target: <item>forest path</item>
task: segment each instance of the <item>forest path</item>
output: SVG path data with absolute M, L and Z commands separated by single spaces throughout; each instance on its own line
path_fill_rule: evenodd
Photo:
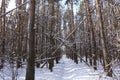
M 41 69 L 39 74 L 38 69 L 36 72 L 36 79 L 34 80 L 110 80 L 106 78 L 104 74 L 100 74 L 100 72 L 96 71 L 95 71 L 87 66 L 85 65 L 87 64 L 81 63 L 79 61 L 79 64 L 75 64 L 74 61 L 70 60 L 72 59 L 67 59 L 65 55 L 63 55 L 63 57 L 61 59 L 59 64 L 55 64 L 55 67 L 53 68 L 53 72 L 50 72 L 46 67 L 46 71 L 45 69 Z
M 67 56 L 63 55 L 59 62 L 59 64 L 55 64 L 54 69 L 53 67 L 53 72 L 49 72 L 51 71 L 46 67 L 42 68 L 35 68 L 35 80 L 114 80 L 109 78 L 107 78 L 104 73 L 100 68 L 98 69 L 100 70 L 96 71 L 89 67 L 84 63 L 79 62 L 78 64 L 74 63 L 75 62 L 70 59 L 69 59 L 65 57 Z M 0 80 L 13 80 L 11 79 L 12 77 L 12 69 L 8 68 L 4 69 L 5 70 L 4 72 L 6 73 L 1 72 L 0 75 Z M 24 67 L 19 69 L 17 72 L 18 72 L 17 76 L 17 80 L 25 80 L 26 70 L 26 64 Z
M 65 57 L 67 56 L 63 55 L 59 62 L 59 64 L 55 64 L 54 69 L 53 67 L 53 72 L 49 72 L 51 71 L 46 67 L 42 68 L 35 68 L 35 80 L 114 80 L 109 78 L 107 78 L 102 70 L 100 69 L 97 71 L 96 71 L 89 67 L 84 63 L 79 62 L 78 64 L 74 63 L 75 62 L 70 59 L 69 59 Z M 1 77 L 0 75 L 0 80 L 13 80 L 11 79 L 12 77 L 12 72 L 11 74 L 12 70 L 9 68 L 4 70 L 5 73 L 0 72 L 2 73 L 0 73 Z M 17 72 L 18 72 L 17 80 L 25 80 L 26 70 L 26 66 L 22 67 L 24 68 L 20 68 Z

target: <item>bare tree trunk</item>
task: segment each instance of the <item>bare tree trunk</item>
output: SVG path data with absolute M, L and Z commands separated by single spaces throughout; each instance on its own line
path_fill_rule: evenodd
M 49 26 L 50 30 L 50 55 L 51 55 L 54 50 L 54 45 L 55 45 L 53 37 L 54 33 L 54 29 L 53 31 L 54 27 L 55 20 L 54 15 L 55 15 L 54 12 L 54 2 L 56 1 L 53 0 L 51 1 L 50 1 L 52 5 L 51 6 L 50 15 L 51 15 L 50 28 Z M 54 61 L 54 59 L 50 59 L 49 62 L 49 68 L 52 72 L 53 71 Z M 52 56 L 48 56 L 50 57 Z
M 89 58 L 93 58 L 93 64 L 95 71 L 97 69 L 97 65 L 96 60 L 97 60 L 96 51 L 96 44 L 94 30 L 94 26 L 92 20 L 92 15 L 90 11 L 92 10 L 90 10 L 90 6 L 89 2 L 90 4 L 89 0 L 86 0 L 87 6 L 86 4 L 88 11 L 88 21 L 90 29 L 90 34 L 91 38 L 90 36 L 91 41 L 90 42 L 91 44 L 89 45 L 93 46 L 91 48 L 91 53 L 89 53 L 93 55 Z
M 5 33 L 6 21 L 6 16 L 3 16 L 2 21 L 2 27 L 1 25 L 2 29 L 2 39 L 3 37 L 2 42 L 2 48 L 1 53 L 2 51 L 1 58 L 1 63 L 0 61 L 1 65 L 0 63 L 0 69 L 3 68 L 4 63 L 4 59 L 5 49 Z M 4 14 L 6 11 L 6 1 L 4 0 L 2 0 L 1 12 Z
M 104 71 L 105 70 L 108 76 L 112 76 L 112 70 L 110 66 L 108 66 L 109 62 L 107 61 L 107 57 L 109 57 L 106 49 L 105 40 L 104 32 L 103 28 L 104 30 L 103 25 L 102 14 L 100 4 L 100 0 L 96 0 L 96 4 L 97 14 L 99 22 L 100 31 L 101 43 L 103 55 L 103 58 L 104 62 L 103 60 L 104 67 Z
M 61 25 L 60 27 L 61 23 L 60 25 L 60 4 L 58 0 L 57 2 L 57 9 L 56 10 L 57 12 L 56 17 L 57 15 L 56 24 L 58 26 L 55 27 L 56 31 L 55 34 L 59 33 L 60 32 Z M 55 55 L 56 57 L 55 61 L 56 59 L 56 63 L 59 63 L 60 55 L 60 50 L 58 50 Z M 57 49 L 57 47 L 59 44 L 59 43 L 56 39 L 55 42 L 56 45 L 55 46 Z M 59 35 L 60 35 L 61 34 L 59 34 Z M 59 57 L 58 58 L 58 56 L 59 56 Z
M 78 64 L 77 53 L 74 53 L 78 51 L 76 51 L 76 46 L 75 35 L 75 31 L 71 37 L 71 42 L 73 43 L 73 47 L 72 45 L 74 51 L 73 50 L 72 55 L 74 62 Z M 70 28 L 71 26 L 70 30 L 71 32 L 74 27 L 74 20 L 73 7 L 73 0 L 70 0 L 71 7 L 70 12 Z
M 29 46 L 28 51 L 29 49 L 28 54 L 28 58 L 27 67 L 26 76 L 26 80 L 34 80 L 35 79 L 34 74 L 35 76 L 35 65 L 34 67 L 35 63 L 35 48 L 34 50 L 35 42 L 34 44 L 35 40 L 35 37 L 34 39 L 35 35 L 34 25 L 35 21 L 35 0 L 30 0 L 30 10 L 29 15 L 30 13 L 29 18 Z
M 17 59 L 18 57 L 17 62 L 17 68 L 23 67 L 22 66 L 21 58 L 22 54 L 22 20 L 20 11 L 22 10 L 20 6 L 17 10 L 17 27 L 19 36 L 18 34 L 18 38 L 17 42 L 18 40 L 17 53 Z M 18 6 L 22 4 L 22 0 L 16 0 L 16 5 Z
M 93 55 L 92 46 L 92 42 L 91 44 L 92 40 L 92 36 L 91 31 L 92 33 L 91 28 L 91 21 L 90 23 L 91 18 L 90 20 L 91 17 L 89 12 L 90 8 L 89 9 L 90 5 L 89 7 L 89 1 L 88 0 L 84 0 L 85 2 L 85 8 L 86 12 L 85 12 L 87 16 L 86 15 L 87 19 L 87 20 L 85 24 L 87 29 L 88 34 L 87 35 L 88 38 L 87 41 L 89 48 L 88 46 L 88 50 L 86 49 L 87 50 L 86 54 L 88 54 L 89 59 L 89 63 L 92 67 L 93 66 L 92 53 Z M 86 24 L 87 23 L 89 24 Z M 88 27 L 87 28 L 87 26 L 88 26 Z

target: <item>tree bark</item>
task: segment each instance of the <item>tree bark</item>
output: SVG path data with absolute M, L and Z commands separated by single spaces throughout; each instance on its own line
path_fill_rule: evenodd
M 55 45 L 53 37 L 54 33 L 54 29 L 53 31 L 54 27 L 55 20 L 54 15 L 55 15 L 54 12 L 55 11 L 54 8 L 54 2 L 56 1 L 52 0 L 50 2 L 51 6 L 50 15 L 51 15 L 51 19 L 49 28 L 50 32 L 50 51 L 49 56 L 50 58 L 53 51 L 54 51 L 54 47 Z M 52 72 L 53 71 L 54 61 L 54 59 L 51 59 L 47 62 L 49 62 L 49 68 Z M 53 55 L 52 54 L 52 56 L 53 56 Z
M 27 67 L 26 76 L 26 80 L 34 80 L 35 79 L 34 74 L 35 76 L 35 65 L 34 67 L 35 63 L 35 48 L 34 50 L 35 42 L 34 44 L 35 40 L 35 37 L 34 39 L 35 35 L 34 25 L 35 21 L 35 0 L 30 0 L 30 6 L 29 19 L 29 46 L 28 51 L 29 49 L 28 54 L 28 58 Z
M 74 27 L 74 20 L 73 7 L 73 0 L 70 0 L 71 9 L 70 10 L 70 30 L 71 32 Z M 73 48 L 75 52 L 76 52 L 76 46 L 75 35 L 75 31 L 71 37 L 71 41 L 73 44 L 72 48 Z M 73 51 L 72 53 L 72 57 L 75 63 L 78 64 L 78 59 L 76 58 L 78 58 L 76 53 L 75 54 Z
M 103 56 L 103 61 L 104 69 L 107 74 L 107 76 L 112 76 L 112 70 L 110 66 L 108 66 L 109 62 L 108 60 L 107 62 L 107 57 L 109 57 L 106 49 L 105 41 L 104 30 L 103 31 L 104 27 L 103 29 L 104 24 L 103 26 L 102 14 L 100 4 L 100 0 L 96 0 L 96 4 L 97 14 L 99 22 L 100 31 L 101 43 L 102 50 Z
M 2 51 L 1 58 L 1 63 L 0 61 L 1 65 L 0 63 L 0 69 L 3 68 L 4 63 L 4 59 L 5 49 L 5 33 L 6 21 L 6 16 L 7 15 L 3 16 L 2 21 L 2 27 L 1 25 L 2 29 L 2 48 L 1 53 Z M 5 0 L 2 0 L 1 12 L 4 14 L 6 11 L 6 4 L 5 6 L 6 2 Z
M 91 38 L 90 36 L 91 41 L 90 42 L 91 44 L 89 45 L 93 46 L 91 48 L 91 53 L 89 54 L 93 55 L 89 58 L 93 58 L 93 64 L 95 71 L 97 69 L 97 65 L 96 60 L 97 60 L 96 51 L 96 44 L 94 31 L 94 27 L 91 14 L 90 9 L 90 1 L 88 0 L 86 0 L 87 6 L 86 4 L 88 11 L 88 21 L 90 29 L 90 34 Z
M 18 7 L 17 12 L 17 22 L 18 36 L 18 40 L 17 53 L 17 68 L 23 67 L 22 66 L 21 58 L 22 56 L 22 20 L 20 11 L 22 10 L 21 7 Z M 20 0 L 16 0 L 16 5 L 18 6 L 22 4 L 22 1 Z

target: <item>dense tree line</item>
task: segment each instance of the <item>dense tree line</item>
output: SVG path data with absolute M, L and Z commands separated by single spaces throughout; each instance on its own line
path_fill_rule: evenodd
M 112 78 L 114 71 L 113 73 L 112 67 L 115 63 L 119 63 L 120 57 L 120 44 L 119 46 L 120 40 L 120 4 L 119 0 L 80 0 L 82 1 L 76 0 L 65 0 L 65 2 L 66 8 L 64 13 L 63 7 L 60 0 L 15 0 L 16 8 L 10 11 L 6 12 L 9 2 L 10 4 L 10 0 L 1 0 L 0 11 L 0 69 L 2 69 L 6 67 L 5 63 L 9 63 L 11 68 L 12 67 L 16 69 L 22 68 L 25 65 L 27 65 L 26 80 L 34 80 L 35 66 L 38 68 L 42 68 L 46 65 L 52 72 L 55 62 L 58 63 L 60 59 L 63 54 L 66 54 L 68 58 L 72 59 L 77 65 L 79 61 L 79 60 L 89 66 L 95 68 L 93 69 L 97 70 L 99 65 L 97 64 L 101 63 L 105 72 L 107 73 L 107 76 L 111 76 Z M 77 13 L 74 13 L 74 5 L 79 5 L 79 9 Z M 15 80 L 15 77 L 13 77 L 13 80 Z

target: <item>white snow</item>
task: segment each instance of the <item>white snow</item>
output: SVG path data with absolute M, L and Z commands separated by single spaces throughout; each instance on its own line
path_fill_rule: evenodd
M 90 68 L 83 63 L 75 64 L 72 60 L 68 59 L 67 59 L 65 55 L 63 55 L 62 59 L 61 59 L 59 64 L 55 64 L 54 69 L 53 67 L 53 72 L 49 72 L 51 71 L 47 68 L 46 67 L 41 69 L 42 68 L 36 68 L 35 76 L 35 80 L 114 80 L 112 79 L 111 79 L 105 76 L 105 73 L 101 71 L 96 71 L 91 68 Z M 25 67 L 18 70 L 19 74 L 18 72 L 17 80 L 25 80 L 26 69 Z M 4 74 L 5 79 L 3 79 L 1 78 L 0 80 L 12 80 L 11 77 L 12 76 L 8 76 Z M 0 76 L 2 73 L 3 72 L 0 72 Z

